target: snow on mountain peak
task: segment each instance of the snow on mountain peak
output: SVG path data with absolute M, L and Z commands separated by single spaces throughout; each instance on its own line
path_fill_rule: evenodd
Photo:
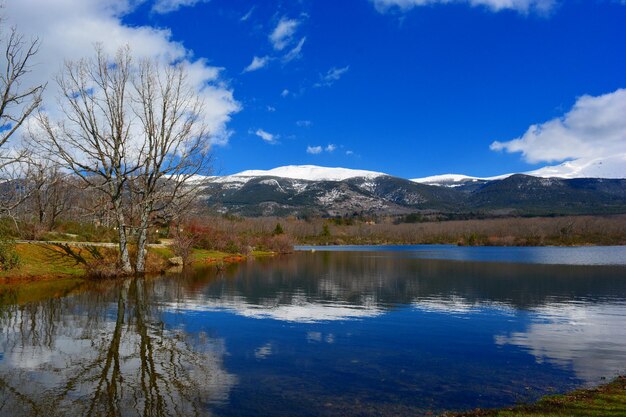
M 583 158 L 565 162 L 559 165 L 545 167 L 525 173 L 532 176 L 545 177 L 576 178 L 626 178 L 626 154 L 617 154 L 609 157 L 595 158 Z
M 340 181 L 357 177 L 362 177 L 370 179 L 389 175 L 381 172 L 335 167 L 326 167 L 311 165 L 290 165 L 267 170 L 248 170 L 226 176 L 212 177 L 212 181 L 229 184 L 233 187 L 239 187 L 255 177 L 268 176 L 293 179 L 305 181 Z M 524 174 L 540 177 L 581 178 L 626 178 L 626 154 L 619 154 L 608 158 L 586 159 L 581 159 L 565 162 L 559 165 L 544 167 Z M 428 185 L 455 187 L 475 181 L 490 181 L 504 179 L 514 174 L 507 174 L 489 177 L 476 177 L 458 174 L 444 174 L 411 179 L 411 181 Z
M 485 181 L 498 180 L 506 178 L 514 174 L 507 174 L 491 177 L 482 178 L 458 174 L 443 174 L 441 175 L 435 175 L 426 177 L 411 179 L 411 181 L 427 185 L 431 185 L 453 187 L 463 185 L 464 183 L 478 181 Z
M 269 176 L 314 181 L 320 181 L 324 180 L 335 181 L 339 181 L 351 178 L 358 177 L 373 178 L 388 175 L 384 173 L 364 170 L 359 170 L 335 167 L 324 167 L 312 165 L 290 165 L 267 170 L 247 170 L 227 177 L 235 180 L 238 179 L 245 182 L 245 178 L 264 176 Z

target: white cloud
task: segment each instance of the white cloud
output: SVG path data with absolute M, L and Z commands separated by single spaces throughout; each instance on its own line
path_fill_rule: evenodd
M 306 152 L 310 154 L 320 154 L 323 152 L 331 153 L 335 151 L 337 149 L 337 145 L 333 144 L 329 144 L 325 147 L 319 146 L 307 146 Z
M 310 154 L 318 154 L 322 153 L 323 149 L 321 146 L 307 146 L 306 152 Z
M 298 127 L 304 127 L 308 128 L 308 127 L 312 126 L 312 122 L 309 120 L 299 120 L 295 122 Z
M 522 136 L 506 142 L 494 141 L 490 147 L 493 151 L 520 152 L 526 161 L 532 163 L 572 160 L 561 166 L 561 168 L 579 168 L 601 164 L 603 160 L 612 161 L 616 164 L 621 161 L 622 177 L 626 175 L 626 110 L 626 89 L 619 89 L 613 92 L 599 96 L 586 95 L 578 98 L 571 110 L 561 117 L 543 123 L 530 126 Z
M 377 10 L 381 12 L 386 12 L 392 9 L 397 9 L 404 11 L 420 6 L 424 6 L 436 4 L 464 3 L 474 7 L 480 6 L 485 7 L 495 12 L 505 10 L 513 10 L 520 13 L 525 14 L 532 12 L 543 14 L 549 13 L 557 3 L 556 0 L 369 0 L 373 2 Z
M 306 37 L 303 37 L 294 48 L 291 49 L 283 58 L 283 62 L 287 63 L 293 60 L 301 58 L 302 54 L 302 49 L 306 40 Z
M 270 105 L 269 104 L 266 108 L 268 112 L 275 112 L 276 110 L 276 108 Z
M 255 135 L 259 137 L 264 141 L 269 144 L 275 144 L 277 143 L 278 135 L 275 135 L 268 132 L 262 129 L 257 129 L 254 133 Z
M 287 97 L 290 93 L 291 92 L 287 89 L 285 89 L 281 92 L 281 96 L 283 97 Z
M 177 10 L 183 7 L 190 7 L 194 6 L 199 3 L 205 3 L 210 0 L 156 0 L 152 7 L 152 11 L 160 14 L 164 14 L 172 12 Z
M 282 50 L 286 47 L 293 42 L 293 37 L 297 29 L 301 22 L 295 19 L 290 19 L 282 17 L 279 22 L 275 28 L 270 35 L 269 38 L 275 50 Z
M 344 153 L 348 156 L 350 156 L 354 154 L 355 153 L 351 150 L 348 150 Z
M 243 71 L 244 73 L 248 72 L 252 72 L 263 68 L 267 66 L 271 58 L 267 56 L 261 57 L 254 56 L 252 61 Z
M 173 41 L 171 32 L 167 29 L 144 26 L 129 26 L 123 23 L 123 16 L 133 12 L 140 2 L 128 0 L 99 1 L 95 0 L 21 0 L 5 2 L 4 15 L 7 25 L 15 25 L 27 39 L 37 37 L 42 41 L 41 48 L 33 61 L 34 65 L 25 82 L 29 84 L 49 82 L 44 97 L 44 104 L 52 118 L 59 116 L 56 103 L 57 89 L 53 80 L 66 59 L 72 61 L 94 56 L 94 44 L 101 43 L 106 53 L 113 55 L 120 46 L 129 45 L 135 58 L 148 57 L 158 59 L 163 62 L 180 61 L 187 65 L 190 83 L 196 87 L 206 102 L 205 118 L 213 134 L 212 143 L 222 144 L 227 142 L 230 134 L 227 125 L 232 115 L 241 108 L 233 96 L 233 92 L 220 77 L 221 68 L 210 65 L 207 60 L 194 58 L 192 51 L 186 49 L 182 43 Z
M 252 6 L 247 13 L 240 18 L 240 21 L 244 22 L 250 19 L 256 8 L 256 6 Z
M 320 76 L 320 81 L 313 86 L 317 87 L 330 86 L 340 79 L 343 75 L 349 71 L 350 67 L 349 65 L 341 68 L 332 67 L 327 73 Z

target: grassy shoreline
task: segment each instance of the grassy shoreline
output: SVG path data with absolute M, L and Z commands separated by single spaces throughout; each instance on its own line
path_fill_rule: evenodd
M 29 243 L 17 243 L 14 248 L 20 259 L 20 265 L 16 268 L 6 271 L 0 271 L 0 287 L 13 284 L 61 280 L 67 279 L 82 280 L 88 279 L 88 273 L 82 261 L 90 262 L 95 258 L 88 246 L 72 246 L 71 242 L 67 242 L 67 247 L 71 248 L 72 253 L 68 253 L 64 248 L 65 245 L 55 245 L 44 243 L 31 242 Z M 240 262 L 250 258 L 266 257 L 276 255 L 272 252 L 254 251 L 247 255 L 199 249 L 194 249 L 191 256 L 191 262 L 192 266 L 209 265 L 217 265 Z M 148 257 L 149 273 L 162 273 L 171 267 L 167 260 L 176 256 L 170 247 L 150 247 L 148 251 Z M 115 252 L 116 248 L 102 248 L 106 252 Z
M 560 395 L 553 395 L 545 397 L 533 404 L 516 406 L 508 408 L 487 410 L 475 410 L 464 412 L 454 412 L 444 413 L 441 417 L 575 417 L 621 417 L 626 416 L 626 376 L 620 376 L 611 382 L 594 388 L 576 390 L 572 392 Z

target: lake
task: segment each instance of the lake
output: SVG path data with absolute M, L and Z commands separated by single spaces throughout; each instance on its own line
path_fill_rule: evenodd
M 626 247 L 554 248 L 467 248 L 451 246 L 417 246 L 409 247 L 302 247 L 293 255 L 250 261 L 219 271 L 212 267 L 200 268 L 188 274 L 84 284 L 57 291 L 56 296 L 19 304 L 20 293 L 0 293 L 0 415 L 53 417 L 58 415 L 377 416 L 435 415 L 443 411 L 506 406 L 535 400 L 544 395 L 600 384 L 626 371 Z

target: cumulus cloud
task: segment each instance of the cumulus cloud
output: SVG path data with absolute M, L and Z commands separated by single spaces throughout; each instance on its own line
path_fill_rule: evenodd
M 377 10 L 381 12 L 386 12 L 394 9 L 404 11 L 417 7 L 438 4 L 443 4 L 456 3 L 467 4 L 473 7 L 482 6 L 496 12 L 504 10 L 512 10 L 524 14 L 532 12 L 543 14 L 549 13 L 556 5 L 556 0 L 369 0 L 373 2 Z
M 210 65 L 207 60 L 194 58 L 193 53 L 178 42 L 173 41 L 171 32 L 167 29 L 148 26 L 131 26 L 124 24 L 123 18 L 134 11 L 141 2 L 128 0 L 66 0 L 53 2 L 46 0 L 21 0 L 5 2 L 4 15 L 7 25 L 15 25 L 26 38 L 39 38 L 42 42 L 40 50 L 33 60 L 34 65 L 25 82 L 32 84 L 49 82 L 44 98 L 44 106 L 53 118 L 58 115 L 56 101 L 57 89 L 53 81 L 66 59 L 72 61 L 94 56 L 94 44 L 101 43 L 105 52 L 112 55 L 122 46 L 129 45 L 135 58 L 150 57 L 165 62 L 183 62 L 187 66 L 190 83 L 197 88 L 206 103 L 205 119 L 212 133 L 212 144 L 226 144 L 230 135 L 227 125 L 232 115 L 240 109 L 240 105 L 234 98 L 232 89 L 220 78 L 221 68 Z
M 290 91 L 288 89 L 284 89 L 281 93 L 281 97 L 286 97 L 290 95 Z
M 620 176 L 626 175 L 626 122 L 626 89 L 619 89 L 613 92 L 598 96 L 586 95 L 578 98 L 571 110 L 561 117 L 539 124 L 531 125 L 522 136 L 505 142 L 494 141 L 489 148 L 496 151 L 504 151 L 512 153 L 520 152 L 527 162 L 533 163 L 571 160 L 559 167 L 564 168 L 578 168 L 601 164 L 602 160 L 611 161 L 611 167 L 622 160 L 621 165 L 625 170 Z
M 156 0 L 152 7 L 152 11 L 160 14 L 164 14 L 172 12 L 177 10 L 183 7 L 190 7 L 194 6 L 199 3 L 205 3 L 210 0 Z
M 307 146 L 306 152 L 309 154 L 318 154 L 322 153 L 323 149 L 321 146 Z
M 264 141 L 269 144 L 275 144 L 277 143 L 278 135 L 272 134 L 262 129 L 257 129 L 254 133 L 255 135 L 259 137 Z
M 337 148 L 336 145 L 332 144 L 330 144 L 325 147 L 325 151 L 331 153 Z
M 327 73 L 320 76 L 320 81 L 313 86 L 317 87 L 330 86 L 340 79 L 343 75 L 349 71 L 350 67 L 349 65 L 341 68 L 334 67 L 327 71 Z
M 275 50 L 279 50 L 279 51 L 284 49 L 293 42 L 293 38 L 299 25 L 300 25 L 300 21 L 293 19 L 289 19 L 283 16 L 280 20 L 275 28 L 270 35 L 269 38 Z
M 254 56 L 252 61 L 243 71 L 244 73 L 248 72 L 252 72 L 263 68 L 267 66 L 271 58 L 267 56 L 261 57 Z

